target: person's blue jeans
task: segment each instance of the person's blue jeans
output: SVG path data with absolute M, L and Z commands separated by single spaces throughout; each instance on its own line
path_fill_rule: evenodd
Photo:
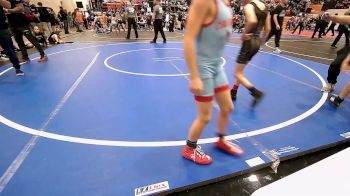
M 0 44 L 2 48 L 3 48 L 5 52 L 9 57 L 10 62 L 12 63 L 15 68 L 16 69 L 20 69 L 20 65 L 17 54 L 16 55 L 15 49 L 13 45 L 13 44 L 10 33 L 9 33 L 8 29 L 3 29 L 5 30 L 0 30 Z

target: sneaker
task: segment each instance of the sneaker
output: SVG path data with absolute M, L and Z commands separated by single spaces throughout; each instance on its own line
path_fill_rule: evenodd
M 335 89 L 335 84 L 328 83 L 326 86 L 322 87 L 321 91 L 327 93 L 333 92 Z
M 0 54 L 0 59 L 3 60 L 7 60 L 5 61 L 9 60 L 9 57 L 5 54 Z
M 163 43 L 167 43 L 167 40 L 163 40 Z
M 153 40 L 149 42 L 151 43 L 152 44 L 156 43 L 157 42 Z
M 280 54 L 283 52 L 278 48 L 275 48 L 273 51 L 273 53 Z
M 231 90 L 231 98 L 234 102 L 236 100 L 237 96 L 237 91 L 232 89 Z
M 339 107 L 341 103 L 339 97 L 340 96 L 331 96 L 329 100 L 330 102 L 331 104 L 332 102 L 332 105 L 336 106 L 334 107 Z
M 18 62 L 22 63 L 26 63 L 32 61 L 28 58 L 23 58 L 18 60 L 20 61 Z
M 212 162 L 212 158 L 208 155 L 207 156 L 198 144 L 197 147 L 195 149 L 190 147 L 186 145 L 182 151 L 182 153 L 183 157 L 194 162 L 198 164 L 205 165 L 209 164 Z
M 251 93 L 251 94 L 254 98 L 252 103 L 251 106 L 254 107 L 261 101 L 264 95 L 264 93 L 256 89 L 256 92 L 255 93 Z
M 24 72 L 22 70 L 18 69 L 16 69 L 16 76 L 23 76 L 24 74 Z
M 39 62 L 44 62 L 48 61 L 48 57 L 46 56 L 41 57 L 38 61 Z
M 243 154 L 244 152 L 239 146 L 231 142 L 224 139 L 219 139 L 216 143 L 217 148 L 218 148 L 232 155 L 239 156 Z
M 336 49 L 337 47 L 332 45 L 331 47 L 332 49 Z

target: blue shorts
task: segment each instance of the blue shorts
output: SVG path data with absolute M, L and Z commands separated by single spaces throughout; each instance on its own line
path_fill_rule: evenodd
M 200 78 L 203 83 L 204 87 L 204 91 L 199 95 L 195 96 L 195 100 L 201 102 L 208 102 L 212 101 L 215 94 L 230 89 L 229 87 L 227 78 L 224 69 L 222 65 L 206 65 L 200 64 L 201 65 L 197 66 L 199 72 Z M 219 62 L 219 64 L 223 63 Z

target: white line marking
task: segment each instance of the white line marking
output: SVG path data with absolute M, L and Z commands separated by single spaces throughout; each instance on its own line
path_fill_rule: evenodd
M 155 57 L 151 59 L 184 59 L 182 57 L 178 56 L 168 56 L 166 57 Z
M 297 55 L 302 56 L 310 57 L 313 58 L 326 60 L 333 61 L 334 59 L 325 58 L 316 56 L 309 55 L 303 54 L 298 53 L 284 50 L 280 50 L 283 52 Z M 273 47 L 268 45 L 269 42 L 266 42 L 265 45 L 270 48 L 273 49 L 275 48 Z
M 146 49 L 139 49 L 126 51 L 117 53 L 110 56 L 105 59 L 104 63 L 106 67 L 114 71 L 127 74 L 134 75 L 143 76 L 160 77 L 175 77 L 187 75 L 189 74 L 153 74 L 139 73 L 126 71 L 118 69 L 109 65 L 108 63 L 109 59 L 113 58 L 115 56 L 122 55 L 120 54 L 125 54 L 133 52 L 143 51 L 156 50 L 184 50 L 180 48 L 148 48 Z
M 21 151 L 5 172 L 0 179 L 0 193 L 3 191 L 8 183 L 12 178 L 22 164 L 23 162 L 36 144 L 42 132 L 45 132 L 49 124 L 56 116 L 61 109 L 72 94 L 83 79 L 94 64 L 96 62 L 98 55 L 99 57 L 100 52 L 98 52 L 95 56 L 93 60 L 91 62 L 85 69 L 78 79 L 77 79 L 64 96 L 60 101 L 58 105 L 55 108 L 50 114 L 39 130 L 40 131 L 36 131 L 37 134 L 33 134 L 32 138 L 29 141 Z M 2 72 L 0 75 L 4 74 Z
M 154 147 L 177 146 L 181 146 L 185 145 L 186 141 L 185 140 L 171 141 L 164 141 L 142 142 L 121 141 L 105 140 L 99 140 L 95 139 L 83 138 L 61 135 L 50 132 L 40 132 L 37 130 L 21 125 L 6 118 L 0 115 L 0 122 L 19 131 L 34 135 L 39 135 L 46 138 L 53 139 L 61 141 L 93 145 L 109 146 L 128 147 Z M 280 123 L 276 125 L 256 130 L 238 134 L 227 136 L 229 140 L 234 140 L 248 137 L 249 136 L 254 136 L 270 132 L 286 127 L 290 125 L 298 122 L 308 117 L 318 110 L 324 104 L 327 99 L 328 94 L 323 92 L 323 95 L 316 105 L 304 113 L 296 117 L 285 122 Z M 315 71 L 303 64 L 287 57 L 282 56 L 274 54 L 268 52 L 260 51 L 262 53 L 277 56 L 298 64 L 306 68 L 316 74 L 320 81 L 321 81 L 322 85 L 326 84 L 323 78 Z M 216 142 L 217 137 L 212 138 L 199 139 L 199 144 L 204 144 Z M 78 50 L 89 48 L 100 47 L 98 46 L 90 46 L 77 49 L 72 49 L 67 51 Z M 231 45 L 226 45 L 227 47 L 238 48 L 240 47 Z M 116 45 L 123 45 L 121 44 L 108 44 L 105 46 Z M 62 53 L 66 51 L 60 51 L 55 53 L 56 54 Z M 134 43 L 125 43 L 128 44 L 136 44 Z M 182 43 L 180 42 L 173 42 L 176 43 Z
M 6 69 L 0 73 L 0 76 L 7 72 L 8 71 L 14 68 L 12 67 L 10 67 Z
M 305 86 L 318 90 L 320 90 L 320 88 L 318 87 L 307 83 L 296 79 L 283 74 L 279 73 L 275 71 L 270 70 L 265 68 L 252 63 L 248 63 L 252 66 L 258 69 L 263 70 L 267 72 L 269 72 L 282 77 L 283 78 L 290 80 Z
M 118 69 L 108 64 L 108 61 L 115 56 L 122 55 L 120 54 L 125 54 L 133 52 L 143 51 L 156 50 L 179 50 L 183 51 L 183 49 L 181 48 L 148 48 L 144 49 L 139 49 L 126 51 L 114 54 L 106 58 L 104 62 L 105 66 L 110 69 L 117 72 L 133 75 L 143 76 L 158 77 L 176 77 L 189 75 L 188 73 L 178 74 L 147 74 L 143 73 L 131 72 L 123 70 Z M 166 61 L 172 61 L 170 60 L 154 60 L 157 61 L 161 61 L 159 62 Z M 224 63 L 226 63 L 226 60 L 222 57 Z M 179 59 L 174 59 L 177 60 L 181 60 Z
M 298 47 L 287 45 L 282 45 L 285 47 L 299 49 L 309 51 L 315 52 L 321 54 L 325 54 L 331 56 L 329 55 L 334 56 L 336 56 L 336 54 L 330 54 L 329 52 L 325 52 L 315 51 L 315 49 L 309 49 Z M 268 43 L 273 43 L 271 41 Z
M 181 57 L 156 57 L 151 59 L 156 60 L 166 60 L 179 59 L 184 59 Z
M 153 60 L 153 61 L 158 62 L 163 62 L 176 61 L 184 61 L 184 59 L 166 59 L 160 60 L 161 59 L 157 60 Z

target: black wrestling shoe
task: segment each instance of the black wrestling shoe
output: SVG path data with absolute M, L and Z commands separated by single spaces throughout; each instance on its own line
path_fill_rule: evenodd
M 230 93 L 231 91 L 231 97 L 232 101 L 235 101 L 237 97 L 237 90 L 235 90 L 231 89 Z
M 252 103 L 251 106 L 254 107 L 261 101 L 264 96 L 264 93 L 263 92 L 256 89 L 255 90 L 254 92 L 251 92 L 251 94 L 253 97 L 254 98 Z

